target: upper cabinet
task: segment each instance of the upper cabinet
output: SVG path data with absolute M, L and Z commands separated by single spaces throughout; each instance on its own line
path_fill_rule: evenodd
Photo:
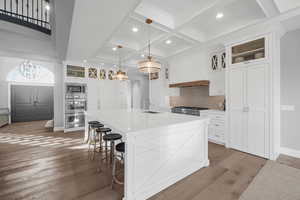
M 226 52 L 224 51 L 217 51 L 219 52 L 215 52 L 211 54 L 210 61 L 210 70 L 214 72 L 214 71 L 218 71 L 226 69 Z
M 210 82 L 209 87 L 209 96 L 221 96 L 225 95 L 225 79 L 226 59 L 226 54 L 225 50 L 221 50 L 223 51 L 217 51 L 211 54 L 210 59 L 210 73 L 209 78 Z
M 232 65 L 243 64 L 247 64 L 255 62 L 259 62 L 265 60 L 267 57 L 268 52 L 266 51 L 268 50 L 267 45 L 267 41 L 265 37 L 263 37 L 250 41 L 249 41 L 242 43 L 237 44 L 232 46 L 230 51 L 231 55 L 230 64 Z

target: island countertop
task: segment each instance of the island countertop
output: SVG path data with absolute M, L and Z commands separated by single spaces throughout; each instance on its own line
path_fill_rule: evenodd
M 208 118 L 196 116 L 186 115 L 167 112 L 149 113 L 142 110 L 106 110 L 102 111 L 99 111 L 96 116 L 91 116 L 89 117 L 106 124 L 119 131 L 123 133 L 133 132 L 148 129 L 156 128 L 176 124 L 185 123 L 193 121 L 197 121 L 208 120 Z

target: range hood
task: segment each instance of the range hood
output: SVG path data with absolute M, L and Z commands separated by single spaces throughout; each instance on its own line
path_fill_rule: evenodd
M 184 82 L 180 83 L 172 84 L 169 85 L 170 88 L 176 88 L 191 87 L 205 86 L 209 86 L 209 80 L 198 80 L 200 81 Z

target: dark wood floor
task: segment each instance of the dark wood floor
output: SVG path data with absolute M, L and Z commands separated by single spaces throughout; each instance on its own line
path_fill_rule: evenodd
M 118 200 L 122 199 L 123 189 L 120 185 L 111 190 L 110 185 L 111 176 L 109 168 L 105 168 L 103 173 L 97 173 L 98 162 L 89 160 L 86 146 L 82 145 L 83 132 L 78 132 L 65 134 L 61 132 L 53 133 L 42 127 L 44 122 L 32 122 L 28 123 L 17 123 L 0 129 L 0 200 L 36 199 L 41 200 L 66 200 L 70 199 L 91 200 L 101 199 L 102 200 Z M 151 200 L 237 200 L 241 194 L 248 186 L 267 160 L 230 149 L 227 149 L 222 146 L 210 143 L 209 146 L 209 157 L 211 164 L 208 168 L 202 169 L 151 198 Z M 300 168 L 300 160 L 281 155 L 278 162 Z

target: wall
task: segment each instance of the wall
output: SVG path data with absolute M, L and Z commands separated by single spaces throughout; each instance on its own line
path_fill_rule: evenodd
M 292 149 L 300 151 L 300 134 L 299 130 L 300 108 L 300 92 L 299 94 L 300 86 L 300 80 L 299 78 L 300 72 L 299 55 L 300 49 L 300 29 L 292 32 L 287 33 L 281 40 L 281 105 L 289 105 L 296 110 L 290 111 L 281 110 L 281 147 Z
M 64 103 L 64 98 L 63 94 L 64 90 L 63 77 L 64 74 L 63 65 L 62 63 L 56 63 L 55 66 L 55 77 L 54 96 L 54 124 L 55 130 L 59 130 L 63 128 L 64 124 L 64 116 L 63 112 L 64 108 L 63 101 Z
M 223 102 L 225 97 L 223 96 L 215 96 L 213 97 L 209 96 L 209 86 L 202 86 L 198 87 L 194 87 L 182 88 L 180 90 L 180 96 L 174 96 L 170 97 L 170 104 L 172 107 L 177 106 L 189 106 L 202 107 L 214 109 L 219 109 L 219 104 Z

